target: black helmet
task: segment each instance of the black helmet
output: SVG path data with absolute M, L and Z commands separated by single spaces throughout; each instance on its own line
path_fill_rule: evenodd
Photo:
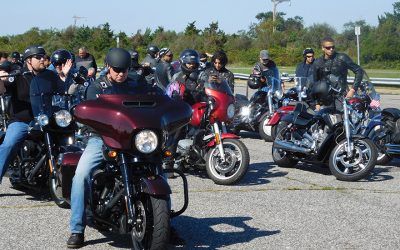
M 131 50 L 128 50 L 129 53 L 131 57 L 131 61 L 132 60 L 138 61 L 139 57 L 139 55 L 138 51 L 130 49 Z
M 152 45 L 147 48 L 147 53 L 153 57 L 154 59 L 159 51 L 159 48 L 156 46 Z
M 180 61 L 182 71 L 186 74 L 189 74 L 195 71 L 196 71 L 199 66 L 200 62 L 198 53 L 195 50 L 191 49 L 186 49 L 180 54 L 179 63 Z M 187 68 L 185 64 L 191 64 L 193 63 L 197 65 L 192 69 Z
M 314 50 L 311 48 L 305 48 L 303 51 L 303 56 L 305 56 L 310 53 L 314 54 Z
M 72 59 L 71 53 L 68 51 L 64 49 L 58 49 L 60 50 L 56 50 L 51 56 L 51 64 L 52 62 L 53 66 L 57 66 L 60 65 L 65 64 L 68 59 Z
M 11 62 L 7 61 L 3 61 L 5 62 L 0 63 L 0 70 L 2 70 L 8 73 L 10 73 L 11 69 L 12 69 L 12 65 Z
M 258 89 L 262 86 L 262 82 L 261 84 L 260 79 L 258 79 L 255 77 L 250 77 L 247 82 L 249 88 L 254 89 Z
M 121 69 L 129 69 L 129 68 L 131 64 L 131 57 L 130 53 L 126 50 L 121 48 L 111 48 L 107 54 L 105 62 L 109 67 L 113 67 Z
M 35 55 L 45 55 L 46 53 L 43 47 L 42 46 L 34 45 L 33 46 L 29 46 L 29 47 L 25 49 L 23 56 L 23 60 L 25 61 L 26 59 L 31 57 Z
M 315 100 L 319 101 L 319 103 L 329 105 L 332 100 L 332 96 L 330 93 L 330 85 L 328 81 L 324 80 L 320 80 L 313 83 L 311 90 L 311 97 Z
M 11 58 L 16 58 L 14 59 L 20 60 L 21 57 L 19 52 L 15 51 L 11 53 Z

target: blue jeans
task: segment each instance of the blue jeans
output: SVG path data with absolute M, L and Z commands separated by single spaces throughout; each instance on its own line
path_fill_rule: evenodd
M 7 170 L 8 166 L 10 162 L 16 155 L 17 151 L 24 141 L 28 134 L 28 129 L 29 125 L 23 122 L 13 122 L 8 126 L 5 137 L 3 142 L 0 146 L 0 183 Z
M 103 158 L 102 148 L 103 142 L 100 137 L 93 137 L 88 140 L 88 143 L 79 161 L 73 180 L 71 194 L 71 208 L 70 229 L 71 233 L 84 233 L 86 225 L 86 212 L 85 210 L 87 202 L 88 195 L 90 191 L 90 184 L 91 174 L 96 168 L 100 166 L 104 159 Z

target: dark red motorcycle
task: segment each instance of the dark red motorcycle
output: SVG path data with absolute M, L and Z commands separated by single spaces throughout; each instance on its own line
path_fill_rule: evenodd
M 249 153 L 244 143 L 239 140 L 239 136 L 226 132 L 225 123 L 231 121 L 235 112 L 234 101 L 234 97 L 226 81 L 211 81 L 204 84 L 205 92 L 207 96 L 207 102 L 202 102 L 196 103 L 192 106 L 193 112 L 191 124 L 185 132 L 186 137 L 178 142 L 175 158 L 175 166 L 180 166 L 177 168 L 187 168 L 191 167 L 204 168 L 205 166 L 208 175 L 216 184 L 225 185 L 230 185 L 236 183 L 244 176 L 248 169 L 249 165 Z
M 101 137 L 104 143 L 104 162 L 92 175 L 89 198 L 89 206 L 93 214 L 95 224 L 103 228 L 107 228 L 124 233 L 130 233 L 134 249 L 165 249 L 168 242 L 170 217 L 176 216 L 184 212 L 188 204 L 188 191 L 186 179 L 182 172 L 176 171 L 183 179 L 184 187 L 184 205 L 178 212 L 170 211 L 169 202 L 171 190 L 166 180 L 163 176 L 162 161 L 167 145 L 168 137 L 181 127 L 189 123 L 192 112 L 191 107 L 184 102 L 172 100 L 167 96 L 154 92 L 137 95 L 100 95 L 98 99 L 85 101 L 77 105 L 74 111 L 74 116 L 77 121 L 94 129 Z M 57 166 L 60 170 L 59 184 L 59 191 L 66 200 L 70 200 L 72 180 L 82 152 L 72 152 L 62 154 L 58 157 Z

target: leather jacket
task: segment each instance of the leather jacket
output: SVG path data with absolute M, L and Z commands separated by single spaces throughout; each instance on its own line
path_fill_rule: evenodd
M 160 60 L 160 61 L 157 65 L 155 72 L 155 78 L 157 85 L 164 90 L 171 81 L 174 74 L 174 72 L 173 68 L 170 63 Z
M 216 74 L 221 78 L 227 81 L 228 85 L 233 93 L 234 93 L 234 76 L 232 72 L 225 68 L 225 67 L 218 71 L 212 66 L 213 67 L 210 67 L 201 72 L 199 76 L 199 80 L 204 83 L 205 82 L 207 82 L 211 74 Z
M 334 53 L 331 58 L 325 59 L 324 56 L 317 58 L 313 64 L 313 80 L 316 81 L 325 80 L 330 81 L 333 86 L 337 88 L 340 87 L 342 93 L 347 92 L 348 88 L 347 75 L 349 69 L 355 74 L 355 78 L 353 86 L 353 89 L 357 90 L 362 80 L 363 76 L 363 70 L 360 66 L 353 62 L 351 58 L 347 55 L 343 53 Z M 339 79 L 335 82 L 332 81 L 332 77 Z

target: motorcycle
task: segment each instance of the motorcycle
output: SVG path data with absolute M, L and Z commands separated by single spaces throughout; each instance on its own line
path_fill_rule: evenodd
M 377 155 L 377 150 L 374 142 L 361 134 L 354 134 L 352 128 L 354 125 L 350 117 L 349 100 L 340 95 L 340 90 L 336 90 L 331 86 L 329 90 L 329 96 L 333 97 L 336 101 L 341 102 L 343 112 L 338 111 L 335 107 L 323 107 L 320 111 L 315 112 L 305 103 L 298 103 L 295 108 L 292 114 L 286 115 L 282 119 L 287 125 L 280 128 L 272 147 L 272 156 L 275 163 L 281 167 L 294 167 L 299 161 L 313 163 L 325 163 L 329 162 L 329 168 L 331 172 L 338 180 L 347 181 L 355 181 L 367 177 L 375 167 Z
M 279 123 L 282 117 L 290 113 L 294 110 L 297 103 L 301 102 L 307 98 L 306 77 L 295 77 L 294 79 L 295 83 L 295 87 L 291 88 L 284 94 L 282 99 L 280 101 L 279 109 L 275 109 L 273 113 L 269 113 L 269 117 L 266 116 L 260 126 L 262 126 L 262 131 L 271 138 L 272 141 L 275 140 Z
M 249 153 L 244 143 L 239 140 L 240 137 L 234 134 L 227 133 L 225 124 L 234 117 L 234 97 L 226 81 L 210 81 L 204 83 L 205 92 L 208 101 L 195 103 L 192 107 L 193 111 L 192 119 L 190 125 L 185 132 L 185 138 L 178 141 L 176 154 L 172 156 L 174 159 L 176 168 L 180 169 L 192 167 L 205 168 L 209 177 L 217 184 L 224 185 L 231 185 L 236 183 L 244 176 L 248 169 L 249 165 Z
M 188 193 L 187 182 L 184 174 L 176 170 L 170 170 L 179 174 L 183 180 L 184 186 L 184 206 L 178 211 L 170 211 L 169 206 L 170 187 L 163 176 L 162 163 L 163 156 L 171 153 L 167 151 L 170 134 L 189 123 L 192 111 L 189 105 L 181 101 L 174 101 L 167 96 L 154 92 L 144 94 L 130 95 L 101 95 L 95 100 L 85 101 L 77 105 L 73 111 L 73 115 L 77 122 L 84 124 L 94 129 L 104 142 L 103 152 L 104 156 L 104 161 L 100 167 L 96 169 L 92 175 L 89 187 L 89 198 L 88 207 L 92 212 L 95 225 L 105 229 L 111 229 L 121 233 L 129 233 L 132 240 L 134 249 L 165 249 L 168 241 L 170 217 L 176 216 L 184 212 L 188 204 Z M 82 152 L 66 152 L 58 155 L 56 167 L 60 183 L 58 192 L 66 201 L 70 202 L 72 182 L 78 162 Z
M 279 100 L 283 97 L 283 93 L 280 79 L 269 76 L 267 79 L 267 83 L 265 87 L 258 89 L 248 101 L 243 96 L 236 95 L 238 105 L 235 107 L 235 115 L 231 127 L 231 131 L 237 135 L 242 130 L 258 132 L 263 139 L 267 141 L 271 141 L 271 136 L 268 131 L 265 130 L 265 124 L 268 123 L 270 116 L 279 106 Z M 257 77 L 256 75 L 252 75 L 249 77 Z

